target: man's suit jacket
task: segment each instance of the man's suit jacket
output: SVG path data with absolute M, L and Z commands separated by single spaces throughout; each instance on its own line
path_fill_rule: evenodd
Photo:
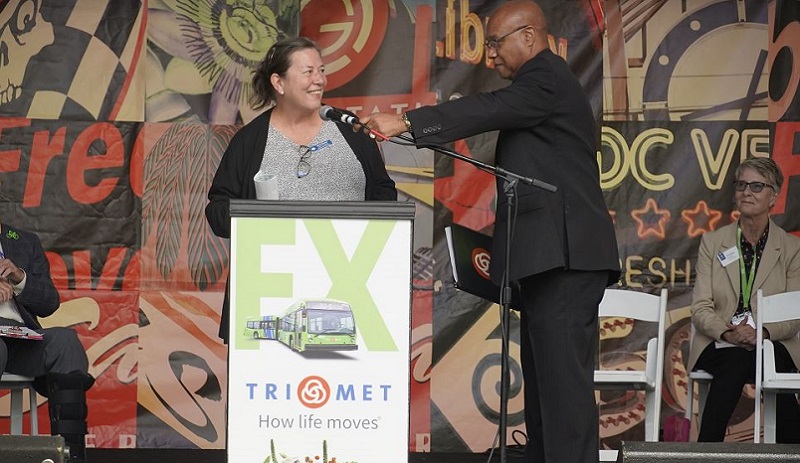
M 547 49 L 524 64 L 509 86 L 495 91 L 468 96 L 436 105 L 411 110 L 407 114 L 418 143 L 441 144 L 488 131 L 499 130 L 495 163 L 509 171 L 555 185 L 559 190 L 553 193 L 520 183 L 518 188 L 517 219 L 511 246 L 510 281 L 557 268 L 594 271 L 610 270 L 610 284 L 619 277 L 619 259 L 613 225 L 600 189 L 597 156 L 597 136 L 593 112 L 582 88 L 564 60 Z M 492 250 L 491 273 L 493 282 L 500 284 L 504 263 L 507 216 L 507 199 L 503 193 L 504 181 L 497 179 L 498 202 Z
M 700 355 L 709 343 L 720 339 L 737 308 L 740 290 L 740 270 L 738 261 L 722 266 L 716 255 L 721 252 L 737 246 L 737 223 L 733 223 L 715 231 L 703 235 L 698 253 L 695 284 L 693 289 L 692 320 L 696 330 L 691 346 L 688 368 L 693 369 Z M 756 304 L 757 292 L 760 288 L 765 295 L 800 290 L 800 238 L 790 235 L 770 220 L 768 238 L 755 277 L 751 298 L 751 307 L 755 318 L 759 315 Z M 797 334 L 800 329 L 800 320 L 766 325 L 772 340 L 781 341 L 791 355 L 796 366 L 800 366 L 800 341 Z
M 18 229 L 3 223 L 0 227 L 0 240 L 5 258 L 9 259 L 18 267 L 24 270 L 26 274 L 26 282 L 23 291 L 14 298 L 21 315 L 27 327 L 34 329 L 40 329 L 41 325 L 36 317 L 46 317 L 54 313 L 60 305 L 60 298 L 51 278 L 49 262 L 46 257 L 39 239 L 35 234 Z

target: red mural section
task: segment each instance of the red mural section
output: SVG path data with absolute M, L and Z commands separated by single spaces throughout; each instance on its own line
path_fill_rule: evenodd
M 86 349 L 91 374 L 96 378 L 95 384 L 87 395 L 90 411 L 88 422 L 89 430 L 87 445 L 99 447 L 130 448 L 135 446 L 137 429 L 136 414 L 137 380 L 140 368 L 139 364 L 140 352 L 138 345 L 139 295 L 134 291 L 113 291 L 109 289 L 97 289 L 90 291 L 60 290 L 62 305 L 56 315 L 43 320 L 43 326 L 71 326 L 76 330 Z M 46 405 L 39 407 L 40 433 L 48 432 L 50 426 Z
M 45 121 L 18 119 L 1 119 L 0 144 L 3 200 L 0 204 L 0 216 L 4 222 L 34 231 L 39 235 L 49 261 L 54 282 L 61 296 L 61 306 L 55 315 L 42 320 L 43 326 L 71 326 L 77 331 L 89 357 L 91 374 L 98 380 L 87 396 L 91 407 L 89 445 L 118 447 L 135 445 L 136 421 L 137 330 L 139 319 L 139 258 L 138 225 L 140 221 L 140 199 L 132 186 L 137 182 L 137 169 L 132 167 L 134 149 L 141 125 L 129 123 Z M 46 402 L 40 397 L 39 417 L 42 433 L 50 430 Z

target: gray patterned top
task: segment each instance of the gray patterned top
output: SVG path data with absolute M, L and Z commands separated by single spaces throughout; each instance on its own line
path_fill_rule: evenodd
M 335 123 L 325 120 L 320 131 L 308 146 L 301 146 L 291 141 L 270 124 L 267 140 L 259 174 L 273 175 L 277 177 L 280 200 L 345 201 L 363 201 L 365 197 L 366 178 L 361 165 Z M 299 163 L 302 156 L 305 163 Z

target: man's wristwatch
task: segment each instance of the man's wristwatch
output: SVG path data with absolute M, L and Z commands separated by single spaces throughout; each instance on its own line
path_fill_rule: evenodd
M 409 133 L 413 133 L 413 131 L 411 123 L 407 116 L 407 113 L 404 112 L 401 117 L 401 119 L 405 125 L 406 129 Z

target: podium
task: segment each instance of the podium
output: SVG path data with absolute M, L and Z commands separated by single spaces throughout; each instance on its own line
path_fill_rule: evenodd
M 227 426 L 227 461 L 241 463 L 328 461 L 362 463 L 408 461 L 411 276 L 414 204 L 393 202 L 318 202 L 231 200 L 230 312 Z

